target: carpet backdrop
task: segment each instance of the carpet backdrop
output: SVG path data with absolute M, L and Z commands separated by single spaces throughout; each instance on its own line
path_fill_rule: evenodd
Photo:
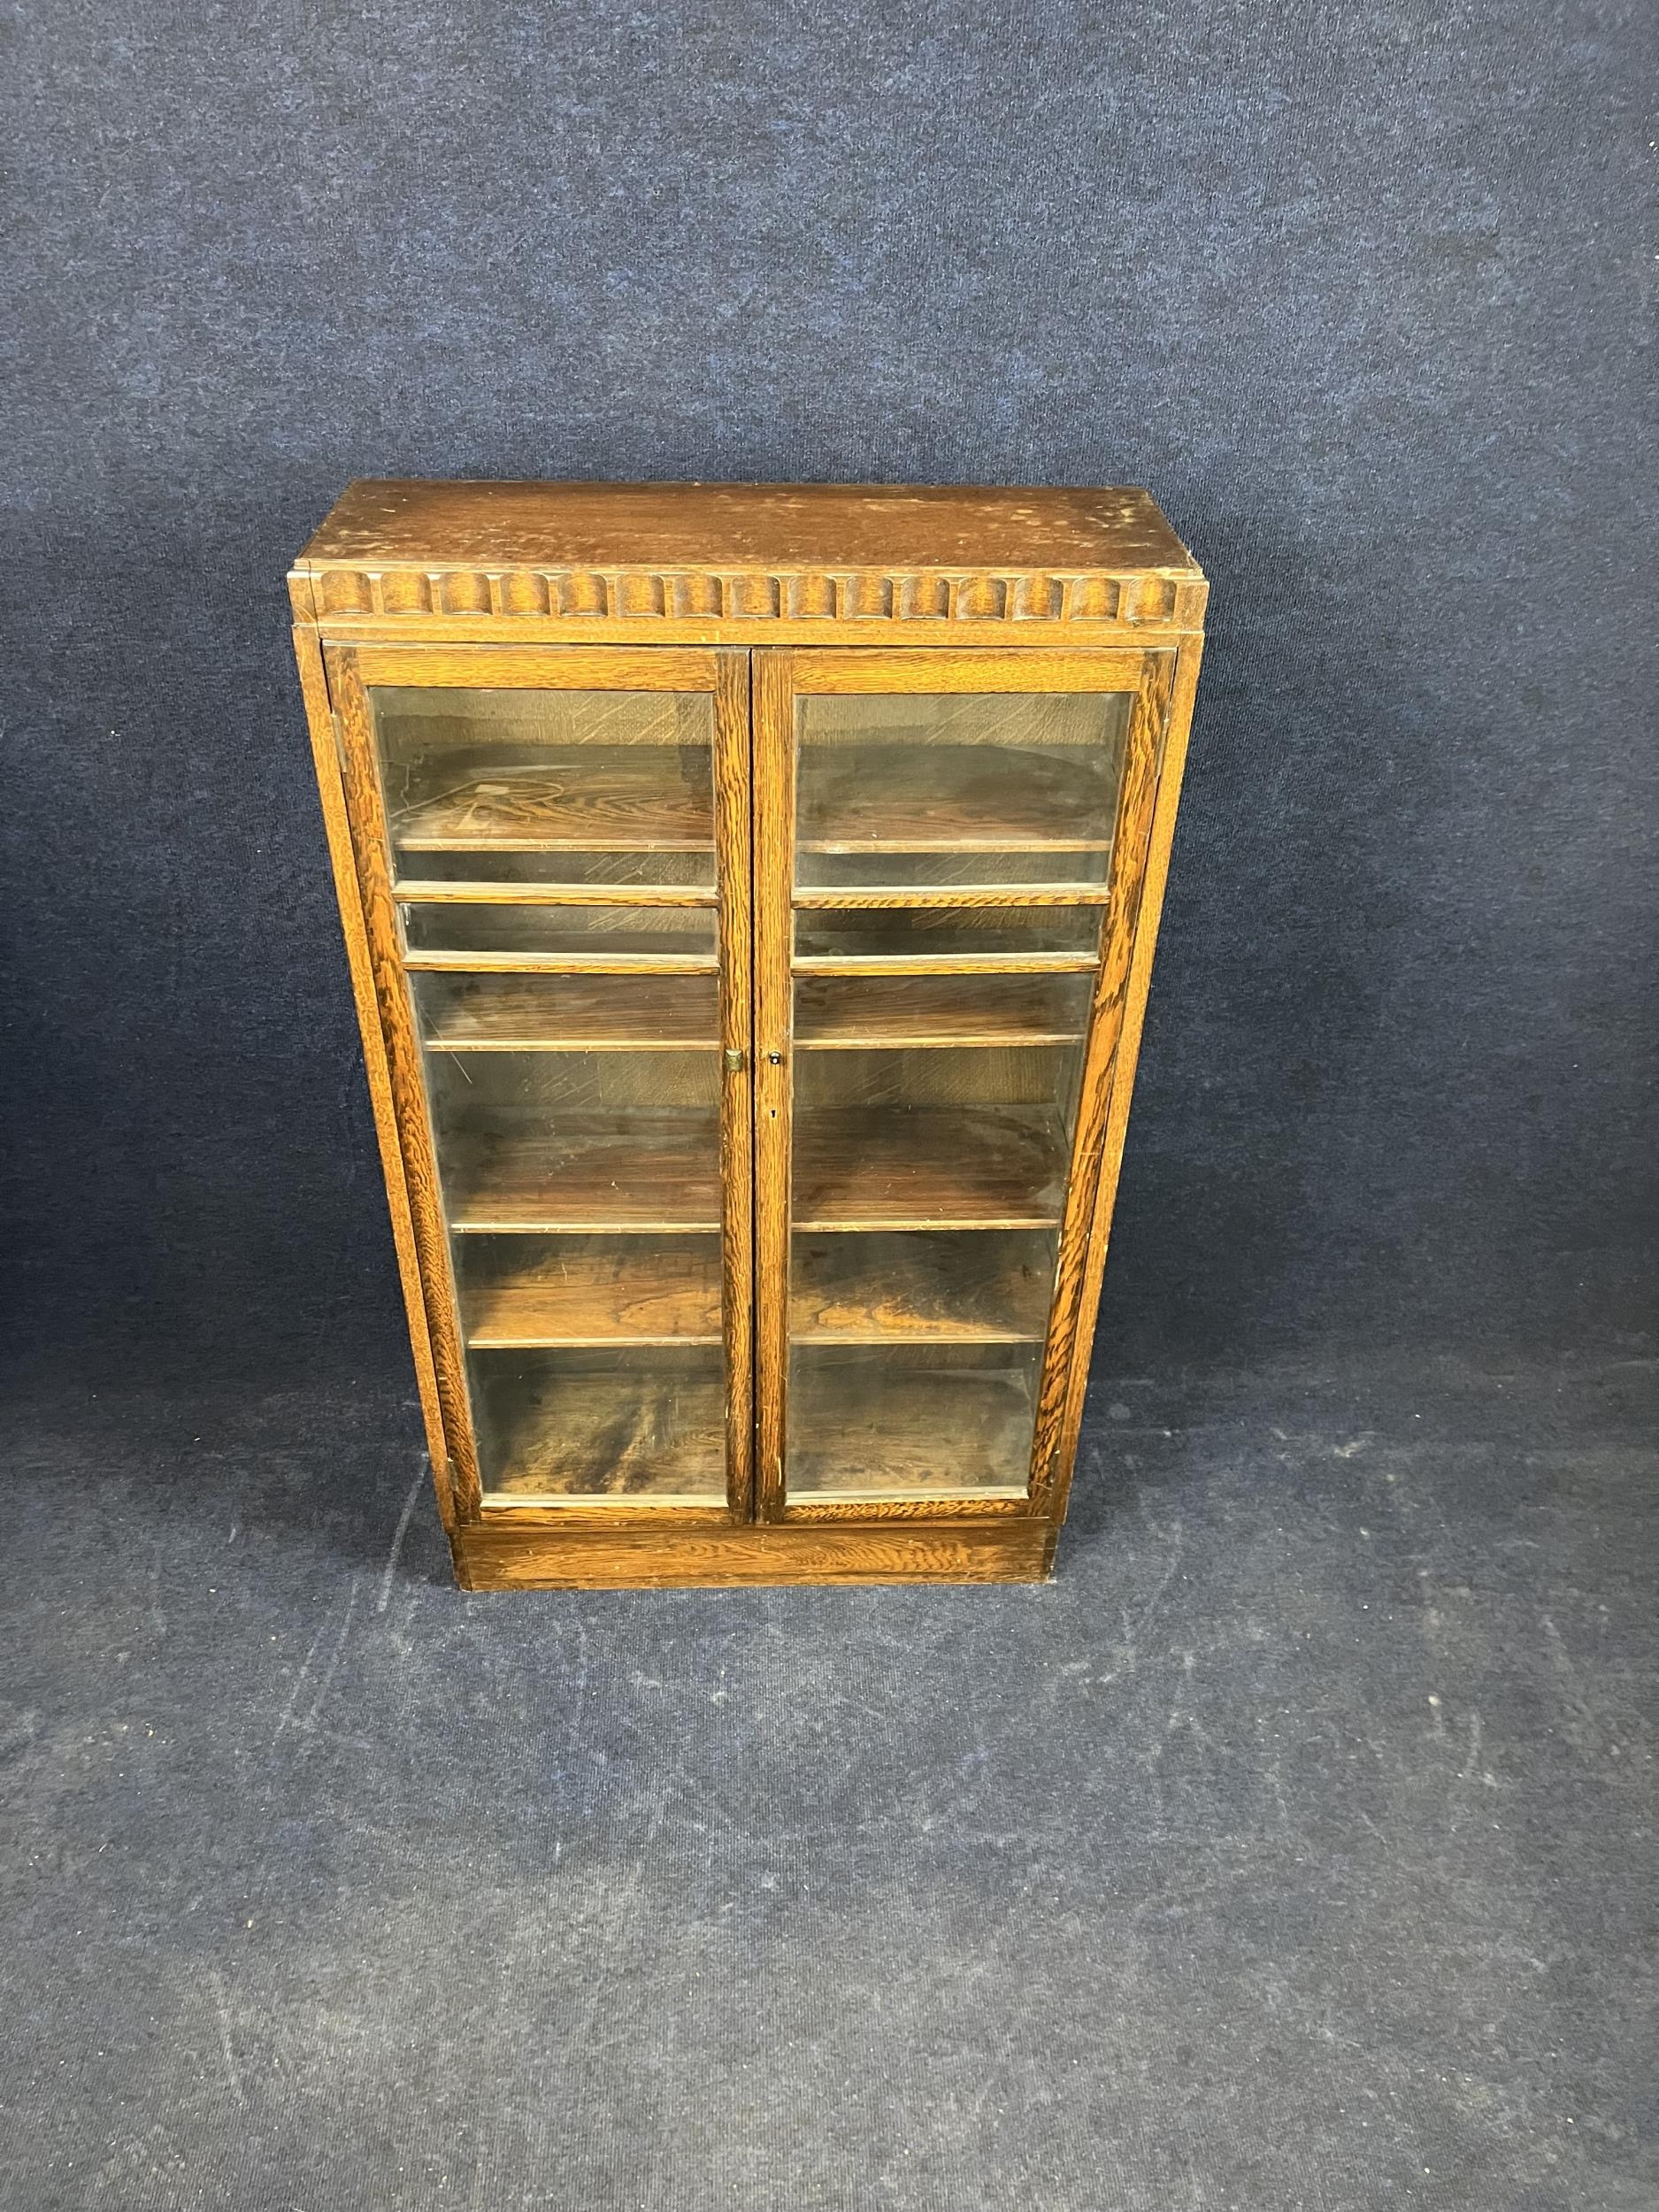
M 348 477 L 361 474 L 1124 482 L 1152 487 L 1213 578 L 1213 623 L 1098 1357 L 1147 1371 L 1368 1344 L 1608 1344 L 1641 1328 L 1635 1288 L 1655 1227 L 1655 788 L 1648 549 L 1654 239 L 1640 216 L 1655 157 L 1638 104 L 1659 53 L 1644 0 L 1262 9 L 1219 1 L 979 14 L 912 5 L 486 6 L 44 0 L 13 19 L 5 695 L 8 1151 L 26 1329 L 204 1362 L 402 1359 L 388 1239 L 286 627 L 283 569 Z
M 1654 1383 L 1655 770 L 1651 735 L 1651 135 L 1636 111 L 1659 57 L 1652 0 L 1410 0 L 1347 10 L 1215 0 L 1087 10 L 385 0 L 23 0 L 5 22 L 9 392 L 3 728 L 9 1325 L 0 1607 L 0 2212 L 1652 2212 L 1659 2196 L 1653 2040 Z M 468 1596 L 453 1589 L 424 1468 L 380 1184 L 287 633 L 285 565 L 352 474 L 1138 481 L 1152 487 L 1213 577 L 1213 626 L 1071 1524 L 1051 1586 Z

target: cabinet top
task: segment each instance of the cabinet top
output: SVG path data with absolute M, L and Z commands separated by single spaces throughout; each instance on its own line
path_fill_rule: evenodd
M 296 607 L 316 618 L 522 617 L 718 624 L 941 620 L 952 625 L 1148 622 L 1195 627 L 1204 603 L 1202 572 L 1148 494 L 1134 488 L 360 480 L 351 483 L 299 557 L 294 574 Z

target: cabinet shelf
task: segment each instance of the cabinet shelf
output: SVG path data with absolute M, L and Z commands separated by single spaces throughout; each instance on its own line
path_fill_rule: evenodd
M 403 965 L 411 973 L 436 973 L 660 976 L 715 975 L 718 972 L 718 956 L 708 955 L 600 953 L 425 949 L 411 949 L 404 953 Z
M 907 745 L 870 741 L 802 748 L 796 846 L 804 854 L 896 854 L 941 852 L 1105 852 L 1110 849 L 1111 793 L 1099 757 L 1084 751 L 1078 759 L 1009 746 L 940 743 Z
M 798 1242 L 791 1270 L 791 1340 L 811 1346 L 908 1343 L 1033 1344 L 1043 1337 L 1052 1271 L 1051 1252 L 1041 1265 L 1010 1239 L 972 1232 L 879 1239 L 837 1237 L 818 1246 Z M 722 1275 L 717 1243 L 688 1237 L 662 1246 L 639 1236 L 622 1248 L 566 1247 L 554 1257 L 505 1269 L 494 1279 L 470 1286 L 464 1295 L 467 1344 L 480 1351 L 718 1345 L 722 1336 Z
M 717 1355 L 700 1351 L 646 1368 L 599 1351 L 527 1361 L 497 1379 L 486 1374 L 480 1391 L 486 1417 L 497 1440 L 498 1466 L 488 1495 L 508 1503 L 555 1505 L 603 1499 L 619 1503 L 709 1505 L 725 1503 L 726 1419 L 722 1370 Z
M 1085 1033 L 1090 1003 L 1089 989 L 1074 979 L 1038 975 L 1023 981 L 972 974 L 953 978 L 928 976 L 800 975 L 795 985 L 795 1042 L 797 1050 L 849 1049 L 895 1045 L 910 1048 L 1061 1044 L 1076 1041 Z
M 831 1352 L 792 1360 L 788 1398 L 790 1495 L 804 1502 L 976 1495 L 1020 1497 L 1026 1490 L 1033 1412 L 1030 1376 L 1025 1368 L 978 1371 L 950 1366 L 915 1369 L 862 1357 L 853 1368 L 846 1356 Z
M 1029 1239 L 972 1230 L 935 1234 L 836 1236 L 817 1244 L 797 1236 L 791 1261 L 790 1333 L 793 1343 L 808 1346 L 900 1343 L 1026 1344 L 1040 1342 L 1044 1335 L 1053 1271 L 1053 1248 L 1034 1254 Z
M 475 1286 L 464 1299 L 469 1347 L 480 1350 L 565 1347 L 716 1345 L 721 1342 L 721 1269 L 718 1241 L 687 1237 L 661 1247 L 644 1238 L 628 1240 L 632 1249 L 563 1248 L 556 1257 L 509 1272 L 495 1281 Z
M 796 1230 L 838 1233 L 870 1229 L 1042 1228 L 1054 1226 L 1060 1217 L 1070 1149 L 1058 1115 L 1045 1108 L 979 1107 L 953 1109 L 797 1108 L 791 1218 Z
M 393 843 L 399 852 L 488 850 L 513 852 L 713 850 L 714 836 L 711 765 L 705 750 L 595 745 L 536 760 L 535 764 L 474 764 L 472 772 L 447 790 L 395 813 L 391 825 Z
M 713 1050 L 718 1043 L 718 1010 L 713 987 L 678 975 L 618 976 L 601 983 L 567 978 L 509 974 L 428 985 L 422 1000 L 427 1048 L 454 1052 L 541 1051 L 661 1051 Z
M 718 1128 L 714 1116 L 690 1112 L 630 1117 L 565 1114 L 544 1128 L 479 1133 L 458 1140 L 446 1182 L 451 1228 L 458 1233 L 490 1232 L 718 1231 L 721 1225 Z

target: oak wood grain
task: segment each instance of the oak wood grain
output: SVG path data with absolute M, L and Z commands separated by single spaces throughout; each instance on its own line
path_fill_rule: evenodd
M 462 878 L 437 879 L 400 876 L 395 880 L 394 894 L 399 903 L 474 906 L 489 905 L 526 907 L 570 905 L 631 908 L 713 908 L 719 902 L 715 886 L 625 882 L 541 882 L 518 879 L 471 880 Z
M 1039 1236 L 956 1232 L 944 1233 L 795 1235 L 791 1257 L 790 1336 L 795 1345 L 926 1343 L 1039 1343 L 1044 1336 L 1055 1259 L 1050 1241 Z
M 713 845 L 713 800 L 707 754 L 682 763 L 680 749 L 589 745 L 547 754 L 534 762 L 472 762 L 448 789 L 403 809 L 392 818 L 393 842 L 399 854 L 443 850 L 525 852 L 680 851 L 709 849 Z
M 1110 792 L 1100 761 L 982 745 L 870 742 L 803 748 L 798 771 L 797 846 L 803 852 L 826 854 L 923 854 L 937 852 L 1099 852 L 1110 849 Z
M 377 994 L 374 964 L 368 941 L 322 649 L 315 630 L 296 626 L 294 642 L 357 1019 L 433 1477 L 441 1516 L 446 1527 L 452 1526 L 461 1502 L 456 1494 L 433 1354 L 419 1259 L 405 1175 L 390 1070 Z
M 979 1370 L 930 1364 L 922 1353 L 915 1364 L 882 1356 L 864 1361 L 807 1351 L 792 1363 L 787 1478 L 790 1502 L 884 1497 L 944 1500 L 961 1494 L 989 1491 L 1021 1500 L 1026 1494 L 1034 1407 L 1029 1372 L 1020 1368 Z
M 460 1578 L 471 1586 L 647 1586 L 699 1582 L 1034 1578 L 1047 1571 L 1069 1478 L 1195 678 L 1204 580 L 1144 495 L 828 488 L 356 487 L 292 577 L 296 635 L 429 1430 Z M 455 781 L 445 781 L 446 712 L 409 700 L 412 844 L 398 889 L 406 912 L 464 918 L 401 959 L 386 818 L 360 693 L 365 683 L 495 692 L 581 689 L 716 695 L 715 780 L 686 775 L 675 710 L 624 706 L 609 728 L 629 743 L 560 745 L 569 718 L 531 704 L 465 708 Z M 462 1198 L 466 1325 L 494 1423 L 506 1376 L 517 1505 L 485 1504 L 470 1474 L 461 1343 L 411 1005 L 418 993 L 445 1125 L 472 1129 L 442 1160 L 446 1194 Z M 713 906 L 720 952 L 553 950 L 532 914 L 585 906 L 691 912 Z M 1031 695 L 1135 694 L 1115 824 L 1080 757 L 1087 712 Z M 835 757 L 803 795 L 803 883 L 794 883 L 795 699 L 863 696 L 887 709 L 824 711 Z M 1080 1036 L 1089 1039 L 1073 1143 L 1025 1066 Z M 1031 953 L 1025 935 L 1043 910 L 1105 916 L 1100 948 Z M 867 921 L 864 949 L 792 952 L 793 909 Z M 663 1102 L 695 1095 L 676 1071 L 719 1049 L 718 1113 Z M 797 1347 L 795 1497 L 789 1504 L 783 1454 L 792 1329 Z M 1020 1491 L 1019 1444 L 1036 1415 L 1036 1494 Z M 791 1158 L 797 1049 L 813 1068 Z M 468 918 L 492 907 L 509 918 L 507 943 Z M 996 746 L 956 741 L 984 721 L 1001 730 Z M 972 950 L 951 918 L 981 909 Z M 972 1436 L 941 1471 L 938 1438 Z M 1008 711 L 975 708 L 976 692 L 1009 694 Z M 325 672 L 319 641 L 356 648 Z
M 541 1249 L 464 1286 L 463 1303 L 468 1346 L 481 1349 L 571 1347 L 718 1345 L 722 1342 L 723 1299 L 720 1254 L 715 1238 L 687 1235 L 658 1240 L 641 1234 L 610 1241 L 591 1238 L 563 1241 L 551 1254 Z
M 489 1516 L 454 1531 L 451 1540 L 457 1578 L 465 1589 L 628 1588 L 806 1583 L 857 1585 L 893 1583 L 1036 1581 L 1047 1574 L 1048 1532 L 1045 1523 L 1022 1517 L 939 1517 L 921 1525 L 907 1518 L 785 1525 L 761 1524 L 722 1529 L 678 1525 L 658 1528 L 572 1529 L 551 1517 L 545 1535 L 517 1521 L 501 1525 Z
M 793 1215 L 795 1229 L 822 1232 L 964 1227 L 1023 1229 L 1051 1226 L 1061 1218 L 1067 1155 L 1064 1129 L 1053 1110 L 1037 1107 L 965 1106 L 958 1109 L 805 1109 L 795 1115 Z
M 1055 1044 L 1076 1041 L 1086 1033 L 1092 996 L 1083 976 L 886 976 L 803 974 L 796 980 L 795 1015 L 795 1049 L 810 1051 L 904 1045 L 909 1049 Z
M 756 1506 L 761 1521 L 776 1521 L 785 1512 L 784 1439 L 787 1393 L 793 1023 L 791 887 L 794 870 L 795 769 L 794 656 L 786 651 L 762 651 L 751 657 L 754 872 L 756 917 L 754 956 L 756 1272 L 754 1320 L 757 1402 Z
M 495 1465 L 488 1495 L 494 1499 L 649 1497 L 704 1505 L 726 1501 L 727 1491 L 726 1394 L 718 1354 L 694 1351 L 622 1362 L 610 1351 L 575 1352 L 517 1363 L 497 1380 L 511 1355 L 480 1362 L 482 1413 L 495 1438 Z
M 1065 1198 L 1065 1209 L 1038 1407 L 1033 1463 L 1033 1497 L 1046 1504 L 1061 1479 L 1060 1459 L 1075 1343 L 1084 1322 L 1083 1303 L 1096 1194 L 1099 1188 L 1114 1062 L 1122 1033 L 1158 783 L 1158 767 L 1169 717 L 1173 666 L 1168 655 L 1149 655 L 1130 728 L 1118 811 L 1110 895 L 1102 928 L 1101 964 L 1085 1061 Z
M 716 977 L 649 974 L 611 976 L 601 980 L 576 975 L 463 974 L 424 979 L 418 994 L 428 1047 L 451 1051 L 714 1051 L 718 1045 L 720 1011 Z
M 744 653 L 725 652 L 718 657 L 715 696 L 715 780 L 720 956 L 718 995 L 723 1077 L 719 1110 L 722 1228 L 722 1300 L 726 1384 L 726 1447 L 728 1507 L 734 1519 L 747 1520 L 753 1512 L 755 1439 L 754 1283 L 755 1279 L 753 1027 L 754 927 L 752 837 L 753 783 L 749 660 Z
M 719 1129 L 716 1118 L 689 1110 L 633 1115 L 558 1113 L 542 1125 L 475 1133 L 454 1143 L 447 1167 L 450 1225 L 456 1233 L 558 1233 L 616 1230 L 718 1231 L 722 1225 Z
M 1176 658 L 1166 735 L 1160 763 L 1158 793 L 1148 847 L 1118 1045 L 1115 1055 L 1104 1139 L 1066 1394 L 1050 1472 L 1041 1485 L 1041 1504 L 1056 1526 L 1065 1513 L 1082 1419 L 1093 1340 L 1158 931 L 1172 847 L 1202 649 L 1202 638 L 1196 635 L 1184 641 Z
M 417 1252 L 424 1309 L 458 1519 L 475 1514 L 481 1492 L 457 1310 L 410 983 L 402 962 L 400 938 L 392 895 L 389 841 L 368 702 L 356 655 L 349 649 L 331 649 L 326 657 L 330 694 L 334 704 L 337 755 L 352 844 L 358 897 Z

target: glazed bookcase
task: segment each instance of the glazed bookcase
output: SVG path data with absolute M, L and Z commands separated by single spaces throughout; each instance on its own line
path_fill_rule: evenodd
M 351 486 L 291 572 L 295 637 L 360 1022 L 440 1508 L 461 1582 L 468 1587 L 1036 1578 L 1048 1572 L 1066 1499 L 1201 648 L 1204 579 L 1147 495 L 1128 490 L 366 482 Z

